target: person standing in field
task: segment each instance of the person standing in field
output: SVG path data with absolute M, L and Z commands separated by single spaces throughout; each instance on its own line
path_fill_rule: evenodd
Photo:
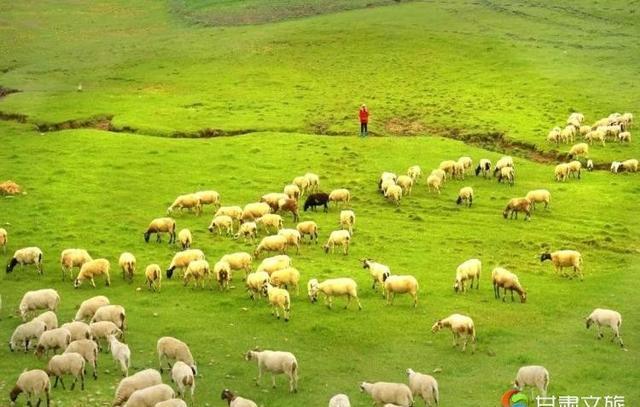
M 368 134 L 368 128 L 369 112 L 365 104 L 362 104 L 359 111 L 360 129 L 360 136 L 365 138 Z

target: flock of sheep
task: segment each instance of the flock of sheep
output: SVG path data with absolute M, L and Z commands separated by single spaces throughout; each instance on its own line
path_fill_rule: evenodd
M 299 293 L 301 274 L 286 251 L 295 246 L 297 254 L 306 237 L 318 244 L 318 225 L 313 221 L 298 222 L 295 228 L 285 228 L 282 213 L 292 213 L 294 223 L 299 220 L 298 202 L 307 194 L 303 210 L 315 210 L 319 205 L 328 211 L 330 201 L 348 208 L 352 196 L 348 189 L 337 189 L 328 194 L 320 192 L 320 176 L 310 173 L 292 180 L 281 193 L 275 192 L 263 195 L 260 201 L 241 206 L 220 206 L 220 194 L 214 191 L 203 191 L 179 196 L 167 210 L 167 216 L 177 211 L 190 210 L 199 216 L 204 205 L 215 205 L 216 213 L 207 230 L 254 243 L 260 230 L 266 233 L 252 253 L 238 252 L 225 254 L 211 267 L 203 251 L 191 247 L 194 241 L 190 230 L 183 229 L 176 233 L 176 222 L 172 217 L 155 218 L 144 233 L 146 243 L 155 233 L 157 242 L 167 233 L 170 244 L 178 243 L 183 250 L 176 253 L 165 272 L 168 279 L 181 272 L 184 285 L 218 285 L 220 290 L 227 290 L 234 273 L 241 272 L 251 299 L 266 297 L 274 315 L 290 320 L 291 292 Z M 159 370 L 147 369 L 128 377 L 131 351 L 124 341 L 127 327 L 125 307 L 111 304 L 106 296 L 92 297 L 82 303 L 73 321 L 59 327 L 56 312 L 60 302 L 59 294 L 53 288 L 26 292 L 18 308 L 24 323 L 16 328 L 10 340 L 11 351 L 22 348 L 27 352 L 34 343 L 36 355 L 41 356 L 57 350 L 63 351 L 49 360 L 46 370 L 30 370 L 21 374 L 10 396 L 12 402 L 22 393 L 49 401 L 51 385 L 49 378 L 55 377 L 54 388 L 67 375 L 73 376 L 72 390 L 79 379 L 83 390 L 86 363 L 93 367 L 93 376 L 97 379 L 97 359 L 104 344 L 125 376 L 117 388 L 113 406 L 187 406 L 183 400 L 188 393 L 193 398 L 197 369 L 195 361 L 187 344 L 173 337 L 161 337 L 157 343 Z M 413 406 L 415 396 L 422 397 L 427 405 L 439 405 L 438 383 L 433 377 L 407 369 L 408 384 L 383 382 L 361 383 L 360 387 L 379 406 Z M 111 284 L 109 259 L 93 259 L 85 249 L 65 249 L 60 256 L 62 279 L 72 278 L 76 289 L 86 281 L 96 288 L 94 278 L 103 277 L 107 286 Z M 371 275 L 373 289 L 379 288 L 387 303 L 392 304 L 395 294 L 408 294 L 416 307 L 418 303 L 419 283 L 413 275 L 393 275 L 387 265 L 365 258 L 361 264 Z M 291 392 L 297 391 L 299 363 L 292 353 L 257 349 L 246 352 L 245 360 L 257 362 L 259 383 L 263 372 L 271 372 L 273 386 L 276 374 L 286 374 Z M 331 309 L 334 297 L 346 297 L 346 308 L 353 301 L 362 309 L 355 280 L 346 276 L 319 281 L 311 277 L 306 284 L 310 302 L 316 302 L 321 293 L 326 305 Z M 421 168 L 414 164 L 404 176 L 384 171 L 378 181 L 378 190 L 388 199 L 398 205 L 403 197 L 409 195 L 423 173 Z M 448 328 L 453 334 L 453 346 L 465 351 L 468 342 L 476 349 L 476 330 L 473 320 L 467 315 L 453 314 L 434 322 L 432 332 Z M 470 156 L 455 160 L 445 160 L 426 179 L 428 190 L 439 193 L 445 182 L 464 179 L 474 165 Z M 323 247 L 325 253 L 333 252 L 338 245 L 347 256 L 357 217 L 352 209 L 342 208 L 338 219 L 339 229 L 332 231 Z M 503 267 L 495 267 L 490 274 L 495 298 L 506 300 L 507 289 L 524 303 L 528 296 L 516 275 Z M 505 219 L 523 212 L 528 220 L 537 202 L 549 206 L 551 193 L 544 189 L 530 191 L 525 197 L 511 199 L 503 211 Z M 481 159 L 475 169 L 475 176 L 489 177 L 492 173 L 500 182 L 515 183 L 515 164 L 509 156 L 499 159 L 494 167 L 489 159 Z M 455 273 L 454 290 L 459 293 L 478 286 L 483 265 L 479 259 L 470 259 L 459 265 Z M 560 274 L 567 267 L 572 268 L 576 276 L 582 278 L 582 255 L 574 249 L 541 254 L 540 261 L 550 260 Z M 550 374 L 542 366 L 525 366 L 518 371 L 515 382 L 518 387 L 531 386 L 546 394 Z M 597 309 L 586 320 L 587 329 L 594 323 L 601 338 L 600 326 L 609 326 L 620 345 L 624 347 L 620 334 L 621 316 L 617 311 Z M 34 265 L 42 275 L 43 253 L 37 246 L 16 250 L 5 271 L 12 272 L 16 265 Z M 160 265 L 153 263 L 145 267 L 145 283 L 151 290 L 160 291 L 163 274 Z M 137 267 L 135 255 L 125 251 L 117 261 L 125 280 L 133 280 Z M 220 396 L 233 407 L 256 407 L 255 402 L 238 396 L 225 388 Z M 466 185 L 460 189 L 456 203 L 472 207 L 474 190 Z M 617 126 L 626 131 L 631 125 L 632 115 L 617 115 L 615 124 L 609 117 L 607 126 Z M 340 394 L 330 398 L 329 407 L 350 406 L 348 396 Z M 163 365 L 166 361 L 176 390 L 162 382 Z M 8 240 L 6 230 L 0 228 L 0 244 L 5 252 Z M 583 116 L 575 114 L 570 117 L 571 127 L 582 124 Z M 266 252 L 275 255 L 263 259 L 254 272 L 253 262 Z M 560 132 L 558 139 L 571 141 L 569 130 Z M 29 313 L 43 309 L 49 310 L 28 321 Z M 580 177 L 580 165 L 569 171 Z M 637 160 L 634 168 L 620 164 L 627 171 L 637 170 Z M 78 274 L 73 278 L 73 268 L 79 268 Z M 585 152 L 576 150 L 574 156 Z

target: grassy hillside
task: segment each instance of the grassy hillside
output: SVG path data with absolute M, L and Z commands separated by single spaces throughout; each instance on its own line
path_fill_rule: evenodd
M 103 293 L 127 308 L 134 370 L 156 365 L 155 342 L 161 335 L 175 335 L 189 343 L 200 367 L 196 395 L 199 405 L 222 406 L 218 392 L 229 386 L 267 406 L 323 405 L 333 393 L 346 392 L 356 406 L 370 405 L 369 399 L 357 390 L 361 380 L 404 381 L 407 366 L 426 373 L 438 368 L 443 405 L 494 406 L 522 364 L 539 363 L 550 369 L 552 394 L 591 395 L 622 394 L 630 406 L 640 400 L 635 384 L 640 336 L 636 281 L 639 240 L 635 198 L 639 191 L 636 176 L 595 172 L 563 184 L 552 183 L 552 168 L 516 158 L 518 180 L 513 187 L 474 177 L 448 183 L 440 196 L 427 193 L 423 180 L 397 209 L 376 192 L 376 178 L 383 169 L 402 173 L 410 165 L 419 163 L 426 172 L 442 160 L 468 154 L 476 160 L 485 156 L 495 161 L 498 155 L 443 138 L 380 138 L 318 137 L 296 134 L 260 133 L 237 137 L 200 140 L 179 140 L 85 130 L 67 131 L 38 135 L 22 125 L 2 123 L 0 131 L 2 173 L 26 187 L 28 195 L 0 200 L 0 222 L 11 234 L 7 260 L 16 248 L 38 244 L 45 252 L 45 275 L 40 277 L 30 268 L 2 276 L 3 307 L 0 331 L 6 340 L 19 321 L 13 312 L 25 290 L 52 286 L 61 292 L 60 320 L 71 319 L 80 300 Z M 277 191 L 294 176 L 309 171 L 320 173 L 322 190 L 345 186 L 352 191 L 357 223 L 350 255 L 325 255 L 319 246 L 306 245 L 293 261 L 306 280 L 350 275 L 357 281 L 364 310 L 343 310 L 339 298 L 333 311 L 309 303 L 304 293 L 293 298 L 292 319 L 288 324 L 271 317 L 265 301 L 250 302 L 237 279 L 228 293 L 184 288 L 179 281 L 164 281 L 161 294 L 135 290 L 143 284 L 139 273 L 132 285 L 123 282 L 115 264 L 122 250 L 135 253 L 140 269 L 155 261 L 166 267 L 178 247 L 143 242 L 142 233 L 151 219 L 162 215 L 176 194 L 212 187 L 221 193 L 224 205 L 254 202 L 262 193 Z M 276 388 L 254 386 L 256 367 L 242 360 L 243 352 L 255 346 L 294 351 L 300 363 L 300 393 L 288 395 L 282 379 Z M 105 257 L 113 262 L 113 286 L 73 290 L 70 282 L 61 282 L 57 258 L 64 247 L 86 247 L 94 257 Z M 357 259 L 368 256 L 390 265 L 394 273 L 416 275 L 421 285 L 420 305 L 413 311 L 408 298 L 400 296 L 391 308 L 370 289 L 370 278 Z M 53 397 L 68 406 L 107 405 L 119 378 L 109 355 L 101 355 L 98 382 L 89 381 L 85 393 L 56 390 Z M 211 262 L 228 252 L 254 249 L 251 245 L 207 233 L 211 213 L 177 216 L 178 228 L 189 227 L 195 235 L 194 247 L 202 248 Z M 475 356 L 451 349 L 447 331 L 434 336 L 429 329 L 436 320 L 457 311 L 474 317 L 480 338 Z M 630 351 L 625 352 L 608 341 L 596 341 L 594 332 L 585 330 L 582 318 L 596 307 L 611 307 L 623 313 L 622 335 Z M 537 210 L 531 222 L 502 220 L 501 211 L 507 199 L 544 186 L 554 194 L 550 210 Z M 546 249 L 575 248 L 584 253 L 585 282 L 556 277 L 549 263 L 539 264 L 539 254 Z M 489 271 L 498 264 L 516 271 L 530 296 L 526 304 L 494 301 Z M 0 393 L 6 394 L 21 369 L 43 367 L 46 361 L 0 348 Z M 456 265 L 473 256 L 482 259 L 484 267 L 480 290 L 456 296 L 452 289 Z M 323 241 L 337 225 L 338 210 L 332 207 L 329 213 L 303 213 L 302 218 L 318 221 Z M 472 185 L 478 197 L 470 209 L 455 206 L 458 188 Z

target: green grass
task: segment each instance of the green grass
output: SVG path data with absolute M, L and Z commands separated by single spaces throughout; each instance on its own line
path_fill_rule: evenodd
M 595 172 L 563 184 L 552 182 L 552 167 L 516 159 L 518 179 L 513 187 L 474 177 L 448 183 L 440 196 L 427 193 L 423 179 L 397 210 L 376 192 L 376 178 L 383 169 L 402 173 L 410 164 L 420 164 L 425 171 L 462 154 L 496 160 L 499 155 L 440 138 L 376 138 L 364 139 L 269 133 L 201 140 L 179 140 L 85 130 L 62 131 L 41 136 L 20 124 L 0 124 L 0 162 L 4 162 L 3 175 L 23 185 L 29 194 L 1 201 L 2 224 L 9 223 L 10 243 L 6 261 L 15 248 L 38 244 L 45 252 L 45 275 L 39 278 L 31 268 L 4 275 L 0 290 L 4 304 L 0 326 L 6 340 L 19 321 L 13 313 L 25 290 L 54 286 L 61 293 L 60 321 L 71 319 L 79 302 L 93 295 L 104 294 L 127 308 L 130 330 L 127 339 L 133 351 L 133 369 L 156 366 L 155 341 L 162 335 L 174 335 L 188 342 L 200 367 L 196 397 L 205 404 L 222 405 L 218 398 L 222 387 L 230 387 L 266 406 L 323 405 L 333 393 L 346 392 L 357 406 L 370 403 L 356 388 L 361 380 L 403 381 L 407 366 L 427 373 L 438 367 L 443 405 L 494 406 L 522 364 L 541 363 L 551 371 L 551 393 L 583 395 L 622 394 L 630 406 L 640 400 L 636 385 L 639 312 L 636 298 L 639 244 L 635 197 L 639 191 L 636 175 Z M 166 268 L 177 247 L 143 242 L 142 233 L 150 219 L 162 215 L 176 194 L 207 188 L 219 190 L 224 204 L 242 204 L 256 200 L 263 193 L 278 190 L 294 176 L 309 170 L 320 173 L 322 190 L 350 187 L 358 222 L 349 256 L 323 254 L 319 246 L 305 246 L 294 260 L 304 279 L 349 276 L 357 280 L 364 310 L 343 310 L 339 298 L 333 311 L 309 303 L 304 294 L 293 299 L 292 320 L 286 324 L 271 317 L 265 301 L 250 302 L 237 280 L 229 293 L 184 289 L 179 281 L 165 281 L 161 294 L 135 290 L 143 284 L 139 273 L 131 286 L 122 281 L 115 264 L 122 250 L 135 253 L 140 269 L 154 261 Z M 300 362 L 300 393 L 289 396 L 281 379 L 276 390 L 254 387 L 255 366 L 242 360 L 242 353 L 255 346 L 293 351 Z M 70 282 L 61 283 L 57 256 L 65 247 L 86 247 L 94 257 L 106 257 L 114 264 L 112 287 L 73 289 Z M 367 255 L 390 265 L 395 274 L 414 274 L 421 284 L 420 305 L 413 311 L 408 298 L 399 297 L 391 308 L 371 290 L 369 277 L 357 260 Z M 56 390 L 53 397 L 68 406 L 106 405 L 119 379 L 108 355 L 101 355 L 99 381 L 90 381 L 85 393 Z M 434 321 L 457 311 L 474 317 L 479 335 L 478 353 L 471 355 L 452 350 L 447 332 L 434 335 L 429 330 Z M 177 217 L 178 228 L 190 227 L 197 247 L 203 249 L 210 262 L 233 250 L 252 250 L 253 246 L 207 233 L 211 210 L 199 218 L 189 214 Z M 630 351 L 626 352 L 607 341 L 595 341 L 594 332 L 585 330 L 582 318 L 597 306 L 618 309 L 625 318 L 621 333 Z M 551 209 L 537 211 L 530 222 L 502 220 L 501 211 L 507 199 L 538 187 L 548 187 L 553 194 Z M 575 248 L 584 253 L 585 282 L 558 278 L 549 263 L 539 263 L 539 253 L 546 249 Z M 494 301 L 490 284 L 490 269 L 499 264 L 516 271 L 530 296 L 527 304 Z M 452 289 L 455 266 L 470 257 L 479 257 L 485 265 L 480 290 L 456 296 Z M 46 361 L 0 349 L 0 393 L 6 394 L 21 369 L 43 367 Z M 332 207 L 329 213 L 303 213 L 302 218 L 319 222 L 322 241 L 337 225 L 338 211 Z M 462 185 L 473 185 L 477 196 L 471 210 L 455 206 L 457 191 Z

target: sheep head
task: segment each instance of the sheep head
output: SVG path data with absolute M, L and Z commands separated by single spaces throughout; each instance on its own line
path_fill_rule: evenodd
M 431 329 L 433 333 L 435 333 L 439 331 L 442 327 L 442 321 L 440 320 L 438 320 L 432 327 Z
M 540 259 L 541 262 L 544 262 L 546 260 L 551 260 L 551 254 L 549 253 L 542 253 Z

